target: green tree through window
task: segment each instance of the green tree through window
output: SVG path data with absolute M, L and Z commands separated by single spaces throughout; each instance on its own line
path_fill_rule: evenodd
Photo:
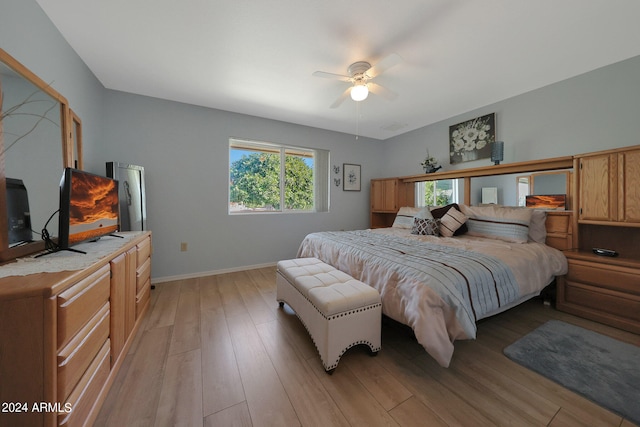
M 314 152 L 310 150 L 303 150 L 294 148 L 267 146 L 261 149 L 257 143 L 252 143 L 251 147 L 238 144 L 232 145 L 230 149 L 230 181 L 229 194 L 230 212 L 293 211 L 307 211 L 314 210 Z

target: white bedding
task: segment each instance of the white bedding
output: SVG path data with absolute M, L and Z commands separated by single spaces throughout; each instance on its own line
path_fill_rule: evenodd
M 476 335 L 476 321 L 508 309 L 536 295 L 558 275 L 564 275 L 567 270 L 567 262 L 562 252 L 540 243 L 511 243 L 482 237 L 460 236 L 453 238 L 411 235 L 408 229 L 386 228 L 348 232 L 325 232 L 309 234 L 302 243 L 298 252 L 298 257 L 316 257 L 377 289 L 381 295 L 384 314 L 412 328 L 417 339 L 430 355 L 442 366 L 448 366 L 452 359 L 455 339 L 473 339 Z M 478 253 L 479 258 L 475 261 L 467 251 Z

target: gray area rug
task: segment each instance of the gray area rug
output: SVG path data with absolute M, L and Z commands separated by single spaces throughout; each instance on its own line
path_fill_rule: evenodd
M 544 376 L 618 414 L 628 420 L 640 425 L 640 347 L 625 343 L 583 328 L 559 321 L 551 320 L 504 349 L 505 355 L 516 362 Z

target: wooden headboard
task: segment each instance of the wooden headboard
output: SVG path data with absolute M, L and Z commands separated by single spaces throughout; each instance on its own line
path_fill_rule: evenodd
M 546 227 L 547 235 L 546 240 L 546 244 L 557 249 L 562 250 L 571 249 L 573 246 L 572 211 L 547 211 Z

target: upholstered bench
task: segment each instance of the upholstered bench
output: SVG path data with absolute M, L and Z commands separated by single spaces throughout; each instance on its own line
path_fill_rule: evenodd
M 285 302 L 293 309 L 309 333 L 320 355 L 325 371 L 331 374 L 336 367 L 342 355 L 354 345 L 367 344 L 373 356 L 381 349 L 381 301 L 379 293 L 374 289 L 343 272 L 315 258 L 299 258 L 278 262 L 276 279 L 277 289 L 277 300 L 282 308 Z

